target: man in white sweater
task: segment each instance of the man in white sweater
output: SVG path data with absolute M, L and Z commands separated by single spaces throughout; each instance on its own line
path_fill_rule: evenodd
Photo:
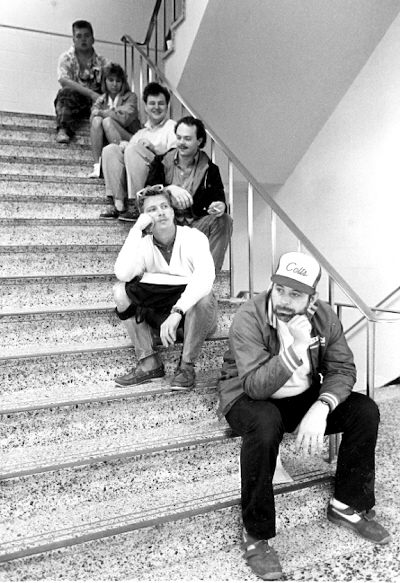
M 134 345 L 138 363 L 137 367 L 124 376 L 115 378 L 118 386 L 138 385 L 155 378 L 163 377 L 165 372 L 155 345 L 154 329 L 158 330 L 163 346 L 167 347 L 175 344 L 178 328 L 183 327 L 184 339 L 180 363 L 171 383 L 172 389 L 189 389 L 195 385 L 194 363 L 200 352 L 205 339 L 216 329 L 217 313 L 217 302 L 212 290 L 215 274 L 214 264 L 207 237 L 198 230 L 187 227 L 176 226 L 169 192 L 160 186 L 145 188 L 138 200 L 140 215 L 130 232 L 118 256 L 115 266 L 115 273 L 119 281 L 114 287 L 114 296 L 117 307 L 117 312 L 124 321 L 127 331 Z M 157 308 L 154 313 L 151 309 L 151 299 L 157 296 L 166 291 L 165 304 L 167 311 Z M 137 299 L 139 291 L 146 296 L 145 300 Z M 160 323 L 155 327 L 154 319 Z

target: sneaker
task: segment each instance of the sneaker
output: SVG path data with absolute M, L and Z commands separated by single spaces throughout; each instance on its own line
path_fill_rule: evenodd
M 70 142 L 70 138 L 67 133 L 63 128 L 60 128 L 57 133 L 56 142 L 59 143 L 65 143 L 65 144 Z
M 191 369 L 178 367 L 178 368 L 173 377 L 170 384 L 170 388 L 174 390 L 181 390 L 193 388 L 195 384 L 195 375 L 194 368 Z
M 118 219 L 120 215 L 120 212 L 116 209 L 114 207 L 100 214 L 100 218 L 103 219 Z
M 154 379 L 161 378 L 165 376 L 164 366 L 160 365 L 158 368 L 148 371 L 143 371 L 139 368 L 134 369 L 127 374 L 120 377 L 116 377 L 115 380 L 116 385 L 123 387 L 126 386 L 131 386 L 143 384 L 150 381 Z
M 384 527 L 374 520 L 375 516 L 375 511 L 371 510 L 359 512 L 350 507 L 346 507 L 345 509 L 338 509 L 330 503 L 328 504 L 327 515 L 328 520 L 337 525 L 342 526 L 354 531 L 361 537 L 373 543 L 382 545 L 387 544 L 391 541 L 391 535 Z M 359 520 L 353 520 L 356 516 Z
M 255 574 L 264 580 L 276 580 L 281 579 L 283 572 L 276 551 L 268 543 L 268 541 L 262 539 L 258 540 L 244 532 L 243 536 L 244 540 L 241 547 L 244 552 L 243 557 L 248 565 Z
M 93 166 L 93 172 L 87 177 L 92 178 L 99 178 L 100 176 L 100 163 L 94 163 Z
M 139 216 L 140 213 L 135 209 L 130 209 L 120 214 L 119 219 L 119 220 L 123 221 L 130 222 L 136 221 Z

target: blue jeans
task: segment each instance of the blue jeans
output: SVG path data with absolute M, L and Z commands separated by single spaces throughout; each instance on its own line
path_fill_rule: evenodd
M 183 361 L 193 363 L 200 354 L 205 339 L 214 332 L 217 326 L 217 301 L 214 294 L 212 290 L 208 295 L 203 298 L 187 311 L 185 315 L 183 349 L 182 354 Z M 135 317 L 123 321 L 127 332 L 134 346 L 136 356 L 139 361 L 147 357 L 157 353 L 155 329 L 154 330 L 144 321 L 139 324 L 136 321 Z M 113 287 L 114 297 L 118 311 L 121 312 L 127 309 L 131 303 L 130 299 L 127 295 L 125 289 L 125 282 L 119 282 Z

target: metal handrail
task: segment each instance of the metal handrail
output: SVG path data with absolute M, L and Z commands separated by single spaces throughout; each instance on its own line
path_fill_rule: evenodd
M 400 291 L 400 286 L 396 288 L 378 303 L 375 307 L 371 308 L 372 312 L 380 311 L 384 311 L 388 312 L 399 313 L 398 311 L 394 310 L 395 311 L 387 310 L 380 310 L 379 307 L 381 306 L 394 296 L 398 292 Z M 364 317 L 362 317 L 352 324 L 349 328 L 345 330 L 345 334 L 347 334 L 364 321 Z M 343 307 L 353 307 L 355 306 L 339 302 L 335 305 Z
M 373 322 L 377 321 L 375 314 L 361 298 L 347 283 L 337 271 L 326 259 L 290 218 L 285 212 L 235 155 L 218 135 L 210 128 L 205 119 L 203 122 L 209 135 L 218 145 L 228 158 L 251 185 L 253 189 L 257 191 L 274 212 L 296 237 L 334 281 L 343 292 L 358 309 L 368 321 Z M 195 110 L 180 94 L 172 85 L 158 68 L 149 56 L 145 54 L 140 44 L 135 41 L 128 35 L 124 35 L 120 40 L 126 44 L 129 44 L 137 50 L 142 58 L 146 61 L 148 66 L 156 75 L 161 82 L 169 89 L 188 111 L 192 115 L 198 118 L 200 117 Z

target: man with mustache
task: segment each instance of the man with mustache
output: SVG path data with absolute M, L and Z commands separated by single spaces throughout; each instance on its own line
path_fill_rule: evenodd
M 203 150 L 207 137 L 205 128 L 202 121 L 191 116 L 182 117 L 176 124 L 175 129 L 177 146 L 164 155 L 156 156 L 150 166 L 147 182 L 148 185 L 162 184 L 167 187 L 170 193 L 175 211 L 175 217 L 178 225 L 187 226 L 198 229 L 208 237 L 211 253 L 213 257 L 216 271 L 221 270 L 226 250 L 228 246 L 232 230 L 232 219 L 227 213 L 224 189 L 218 166 L 214 164 Z
M 269 290 L 261 293 L 239 308 L 230 330 L 230 350 L 225 354 L 222 374 L 219 384 L 219 415 L 225 417 L 235 433 L 242 437 L 241 459 L 243 536 L 243 556 L 255 574 L 266 580 L 276 580 L 282 578 L 282 569 L 277 554 L 268 541 L 276 535 L 274 497 L 272 483 L 280 444 L 284 433 L 297 431 L 296 451 L 313 455 L 322 448 L 324 435 L 343 433 L 338 459 L 333 495 L 328 504 L 327 517 L 332 523 L 343 526 L 375 544 L 387 544 L 391 539 L 389 532 L 374 519 L 374 503 L 375 450 L 380 413 L 373 399 L 352 390 L 357 376 L 352 353 L 345 339 L 341 323 L 330 306 L 318 298 L 316 288 L 321 276 L 321 268 L 313 258 L 301 253 L 293 252 L 282 255 Z

